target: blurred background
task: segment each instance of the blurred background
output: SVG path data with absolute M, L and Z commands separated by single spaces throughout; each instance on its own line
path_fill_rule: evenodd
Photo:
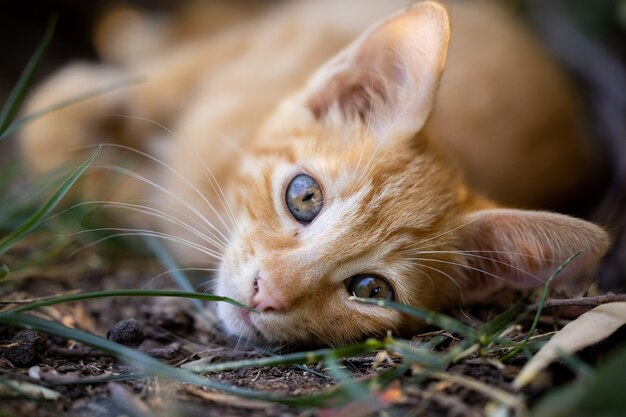
M 126 4 L 142 9 L 161 13 L 165 16 L 174 12 L 185 1 L 151 0 L 134 0 L 130 1 L 108 0 L 95 0 L 87 2 L 75 0 L 34 1 L 32 0 L 3 0 L 0 16 L 0 36 L 3 52 L 0 56 L 0 96 L 5 97 L 40 39 L 50 16 L 56 14 L 60 17 L 53 42 L 47 53 L 47 57 L 38 73 L 41 77 L 69 60 L 78 58 L 97 59 L 91 38 L 93 25 L 102 12 L 115 5 Z M 546 35 L 546 21 L 541 21 L 542 17 L 548 20 L 571 20 L 585 37 L 600 44 L 622 62 L 626 61 L 626 0 L 501 0 L 527 18 L 540 34 Z M 254 3 L 278 3 L 279 0 L 259 0 Z M 567 15 L 554 16 L 554 13 Z M 230 0 L 242 2 L 247 0 Z
M 626 239 L 624 231 L 626 224 L 626 0 L 500 0 L 530 23 L 542 40 L 577 82 L 586 107 L 587 118 L 599 147 L 606 149 L 613 177 L 603 197 L 590 205 L 595 207 L 586 217 L 608 227 L 615 238 L 615 244 L 601 271 L 601 285 L 607 289 L 624 289 L 626 285 Z M 186 2 L 176 2 L 165 0 L 136 0 L 124 2 L 113 0 L 96 0 L 92 1 L 64 0 L 49 1 L 3 0 L 0 16 L 0 38 L 3 52 L 0 56 L 0 99 L 4 101 L 41 38 L 50 16 L 58 15 L 58 22 L 54 38 L 35 77 L 35 83 L 68 62 L 76 59 L 97 60 L 97 55 L 92 39 L 92 30 L 97 19 L 106 9 L 123 4 L 160 14 L 165 19 L 171 18 Z M 15 140 L 0 142 L 0 164 L 13 160 Z M 230 0 L 244 2 L 255 6 L 278 3 L 279 0 Z M 215 4 L 229 0 L 213 0 Z
M 69 60 L 78 58 L 96 59 L 96 55 L 92 42 L 92 29 L 98 17 L 107 9 L 120 4 L 126 4 L 142 9 L 161 13 L 165 16 L 174 12 L 186 1 L 150 0 L 134 0 L 130 1 L 108 0 L 95 0 L 87 2 L 75 0 L 34 1 L 32 0 L 3 0 L 0 16 L 0 38 L 3 52 L 0 56 L 0 96 L 5 97 L 40 39 L 50 16 L 56 14 L 60 17 L 53 42 L 38 73 L 40 78 Z M 549 28 L 544 26 L 554 24 L 554 20 L 561 21 L 570 21 L 575 24 L 581 35 L 600 45 L 622 62 L 626 61 L 626 0 L 500 0 L 526 17 L 544 38 Z M 278 3 L 280 0 L 247 0 L 250 3 Z M 572 39 L 573 48 L 577 39 Z M 231 1 L 247 2 L 245 0 L 232 0 Z M 228 0 L 212 0 L 216 2 Z

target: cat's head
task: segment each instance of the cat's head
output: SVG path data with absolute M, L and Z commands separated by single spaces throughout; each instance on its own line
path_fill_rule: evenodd
M 449 36 L 449 19 L 446 9 L 436 2 L 421 2 L 380 22 L 322 67 L 302 90 L 283 103 L 258 135 L 251 150 L 243 157 L 233 200 L 239 231 L 233 238 L 225 254 L 217 280 L 217 292 L 257 309 L 257 314 L 222 303 L 217 310 L 228 332 L 276 344 L 295 343 L 342 343 L 385 332 L 410 330 L 416 324 L 395 311 L 350 300 L 351 295 L 386 299 L 430 309 L 484 299 L 505 288 L 529 288 L 542 285 L 560 263 L 579 250 L 585 251 L 559 276 L 565 279 L 588 271 L 607 249 L 607 236 L 598 226 L 562 215 L 499 208 L 468 190 L 457 170 L 429 138 L 420 133 L 430 113 L 445 62 Z

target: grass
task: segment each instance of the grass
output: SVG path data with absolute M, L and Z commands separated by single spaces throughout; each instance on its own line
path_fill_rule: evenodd
M 75 183 L 81 176 L 91 165 L 99 153 L 99 147 L 91 157 L 72 173 L 44 203 L 27 220 L 12 232 L 0 240 L 0 255 L 6 252 L 10 247 L 30 233 L 41 224 L 44 220 L 54 209 Z
M 57 17 L 52 17 L 49 22 L 42 39 L 22 73 L 15 86 L 11 92 L 0 114 L 0 141 L 6 138 L 5 133 L 9 128 L 21 106 L 26 96 L 27 91 L 36 70 L 40 64 L 47 49 L 53 37 L 56 25 Z
M 359 403 L 361 412 L 377 411 L 391 404 L 382 400 L 392 381 L 400 380 L 407 386 L 435 380 L 479 393 L 489 400 L 494 416 L 546 416 L 567 415 L 568 410 L 587 410 L 602 397 L 602 390 L 612 392 L 605 381 L 615 381 L 624 374 L 617 374 L 614 367 L 595 371 L 585 368 L 584 383 L 578 382 L 542 400 L 535 410 L 529 411 L 528 398 L 522 393 L 512 393 L 472 377 L 454 372 L 454 367 L 479 359 L 489 360 L 498 366 L 505 366 L 508 359 L 519 358 L 519 352 L 533 353 L 541 343 L 534 339 L 543 305 L 548 296 L 548 284 L 577 254 L 562 265 L 547 283 L 541 296 L 539 306 L 529 331 L 524 334 L 507 332 L 527 319 L 521 298 L 504 312 L 477 328 L 447 315 L 391 302 L 354 298 L 354 302 L 374 304 L 410 315 L 441 331 L 436 336 L 406 340 L 389 336 L 381 340 L 370 339 L 353 345 L 193 366 L 187 369 L 167 364 L 137 350 L 75 328 L 31 314 L 56 305 L 106 298 L 137 297 L 175 297 L 195 300 L 197 309 L 204 308 L 200 301 L 225 302 L 246 308 L 230 299 L 195 292 L 187 277 L 181 272 L 176 273 L 176 283 L 184 291 L 134 289 L 90 292 L 55 296 L 27 303 L 21 303 L 0 311 L 0 324 L 32 329 L 90 346 L 131 365 L 134 370 L 128 373 L 75 378 L 71 381 L 53 382 L 21 381 L 16 374 L 4 373 L 0 376 L 0 387 L 28 398 L 58 399 L 58 394 L 52 387 L 61 385 L 99 384 L 149 378 L 163 378 L 215 390 L 249 400 L 258 400 L 298 407 L 320 407 L 338 410 L 347 405 Z M 293 395 L 249 389 L 219 381 L 219 375 L 228 371 L 274 367 L 286 368 L 297 364 L 304 370 L 311 370 L 305 365 L 324 363 L 323 373 L 334 382 L 333 386 L 311 394 Z M 15 120 L 33 75 L 52 37 L 55 23 L 53 18 L 41 42 L 0 114 L 0 141 L 27 123 L 51 111 L 117 87 L 121 84 L 95 90 L 63 102 L 44 111 Z M 25 208 L 19 204 L 11 210 L 17 212 L 31 211 L 21 224 L 0 239 L 0 256 L 39 228 L 97 157 L 99 149 L 64 181 L 38 206 Z M 356 378 L 347 371 L 344 360 L 365 355 L 376 356 L 381 354 L 391 359 L 383 366 L 379 366 L 365 378 Z M 166 249 L 153 240 L 147 240 L 146 245 L 167 269 L 176 270 L 176 265 Z M 617 369 L 624 370 L 625 351 L 614 359 Z M 0 264 L 0 277 L 11 277 L 8 266 Z M 602 404 L 614 411 L 615 398 L 611 397 Z M 567 359 L 572 363 L 578 363 L 576 357 Z

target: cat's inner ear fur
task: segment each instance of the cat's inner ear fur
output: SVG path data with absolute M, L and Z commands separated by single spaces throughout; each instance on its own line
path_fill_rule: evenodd
M 462 249 L 466 255 L 466 272 L 469 276 L 466 282 L 465 301 L 489 301 L 493 294 L 504 289 L 529 289 L 543 286 L 546 282 L 565 261 L 573 255 L 580 252 L 578 256 L 563 268 L 552 282 L 557 287 L 573 292 L 581 289 L 581 280 L 588 279 L 609 247 L 609 237 L 602 228 L 586 221 L 555 213 L 509 209 L 489 209 L 473 212 L 465 217 L 463 225 L 459 227 Z
M 436 2 L 426 1 L 414 5 L 394 15 L 374 26 L 319 69 L 310 80 L 305 92 L 306 104 L 317 119 L 327 124 L 329 128 L 342 128 L 334 125 L 344 123 L 361 123 L 372 131 L 375 138 L 381 139 L 411 136 L 422 128 L 431 110 L 445 61 L 449 41 L 450 25 L 448 13 L 444 6 Z

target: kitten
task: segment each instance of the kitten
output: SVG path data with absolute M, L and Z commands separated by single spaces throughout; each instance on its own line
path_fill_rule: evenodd
M 69 155 L 58 150 L 105 140 L 104 114 L 123 113 L 176 126 L 166 152 L 158 204 L 159 230 L 178 242 L 178 258 L 185 263 L 211 262 L 218 265 L 215 292 L 255 308 L 258 314 L 220 303 L 217 313 L 230 333 L 275 344 L 338 344 L 391 330 L 398 333 L 414 331 L 419 324 L 398 312 L 352 301 L 350 295 L 384 299 L 436 310 L 462 303 L 488 301 L 502 290 L 540 287 L 563 261 L 579 250 L 584 250 L 557 278 L 560 283 L 576 282 L 589 275 L 608 247 L 608 236 L 601 228 L 586 221 L 546 211 L 528 211 L 499 205 L 531 208 L 552 207 L 571 199 L 591 184 L 597 159 L 577 124 L 578 110 L 566 79 L 520 24 L 489 2 L 421 2 L 401 10 L 366 29 L 373 21 L 408 4 L 404 1 L 325 1 L 295 1 L 243 18 L 238 24 L 177 43 L 164 42 L 145 51 L 116 54 L 117 64 L 73 64 L 51 78 L 31 97 L 31 111 L 128 74 L 146 74 L 146 83 L 109 93 L 54 113 L 26 127 L 21 138 L 26 157 L 36 169 L 44 170 L 64 162 Z M 113 139 L 142 149 L 159 134 L 153 123 L 122 118 Z

